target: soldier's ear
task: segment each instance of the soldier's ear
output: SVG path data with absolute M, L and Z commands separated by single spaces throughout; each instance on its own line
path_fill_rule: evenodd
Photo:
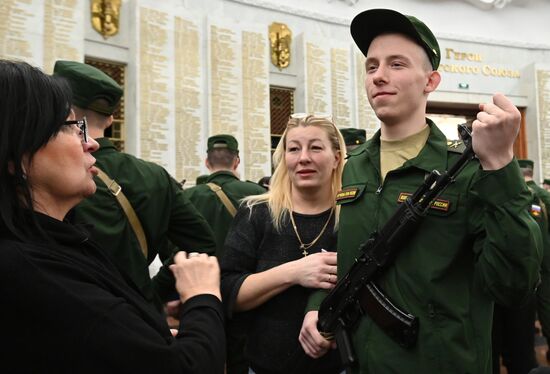
M 428 94 L 436 90 L 438 86 L 441 81 L 441 76 L 439 72 L 437 71 L 433 71 L 429 73 L 427 82 L 424 91 L 424 93 Z

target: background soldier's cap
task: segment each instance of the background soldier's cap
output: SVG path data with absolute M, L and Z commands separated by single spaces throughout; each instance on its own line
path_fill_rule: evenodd
M 518 162 L 520 168 L 524 168 L 533 170 L 534 168 L 534 163 L 532 160 L 526 159 L 519 159 Z
M 236 139 L 232 135 L 224 134 L 215 135 L 208 138 L 207 145 L 207 152 L 216 149 L 225 148 L 233 151 L 238 152 L 238 143 Z
M 383 33 L 398 33 L 406 35 L 410 37 L 420 45 L 426 52 L 434 70 L 437 70 L 440 62 L 440 48 L 436 38 L 431 31 L 423 22 L 412 16 L 404 15 L 396 11 L 385 9 L 371 9 L 358 14 L 352 21 L 350 28 L 351 34 L 355 42 L 364 55 L 366 56 L 370 45 L 374 38 Z
M 196 179 L 196 185 L 205 184 L 209 176 L 210 175 L 199 175 Z
M 115 111 L 122 96 L 123 91 L 116 81 L 100 70 L 92 66 L 82 63 L 74 61 L 64 61 L 60 60 L 55 63 L 54 70 L 54 75 L 63 77 L 67 79 L 71 87 L 73 95 L 73 104 L 83 109 L 89 109 L 102 114 L 110 115 Z
M 543 181 L 543 185 L 544 184 L 550 185 L 550 179 L 544 179 Z
M 340 131 L 345 141 L 345 145 L 347 146 L 354 145 L 359 145 L 365 143 L 366 139 L 366 130 L 362 129 L 352 128 L 342 128 L 344 129 L 340 129 Z

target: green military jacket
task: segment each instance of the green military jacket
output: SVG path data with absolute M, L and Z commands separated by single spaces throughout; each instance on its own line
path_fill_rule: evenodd
M 542 263 L 540 271 L 541 282 L 537 289 L 536 297 L 537 305 L 538 318 L 541 323 L 543 335 L 550 339 L 550 230 L 548 223 L 548 210 L 550 207 L 550 193 L 536 184 L 534 181 L 527 181 L 527 185 L 534 194 L 534 198 L 531 212 L 534 218 L 539 224 L 540 229 L 543 234 L 544 252 Z M 537 206 L 540 206 L 540 214 L 538 214 Z
M 166 245 L 167 238 L 181 250 L 206 252 L 212 254 L 216 250 L 212 231 L 205 220 L 186 197 L 177 182 L 159 165 L 139 159 L 131 155 L 119 152 L 108 138 L 96 139 L 101 146 L 93 155 L 97 160 L 96 165 L 119 184 L 136 213 L 143 227 L 148 246 L 148 258 L 144 257 L 133 229 L 116 199 L 108 190 L 106 185 L 96 177 L 97 190 L 94 195 L 86 199 L 75 208 L 75 221 L 94 224 L 93 239 L 110 252 L 118 266 L 126 272 L 142 292 L 148 301 L 158 304 L 158 296 L 163 302 L 175 292 L 174 279 L 170 270 L 166 267 L 161 268 L 153 283 L 149 277 L 148 266 L 154 259 L 160 248 Z
M 403 246 L 394 263 L 377 282 L 392 301 L 398 306 L 419 318 L 419 334 L 417 343 L 413 349 L 402 348 L 390 338 L 367 316 L 363 317 L 353 333 L 353 341 L 361 373 L 398 373 L 491 374 L 491 330 L 494 299 L 504 306 L 519 305 L 532 295 L 538 280 L 538 271 L 541 260 L 541 239 L 537 225 L 526 208 L 531 202 L 531 195 L 520 175 L 518 164 L 515 160 L 501 170 L 484 172 L 477 161 L 470 162 L 454 182 L 443 193 L 428 213 L 417 232 Z M 338 242 L 338 278 L 342 278 L 358 255 L 358 247 L 375 231 L 381 228 L 407 195 L 414 192 L 432 170 L 445 171 L 459 158 L 460 152 L 447 144 L 446 138 L 434 124 L 428 120 L 431 131 L 426 144 L 418 155 L 399 168 L 389 172 L 382 183 L 380 173 L 380 132 L 349 156 L 343 175 L 343 191 L 351 191 L 346 199 L 339 200 L 341 207 Z
M 198 210 L 207 220 L 214 232 L 216 243 L 216 256 L 220 257 L 222 253 L 225 239 L 233 218 L 215 193 L 207 185 L 207 183 L 214 183 L 222 188 L 222 189 L 232 203 L 237 208 L 244 197 L 265 193 L 266 189 L 253 182 L 246 182 L 240 181 L 231 171 L 218 171 L 208 176 L 205 184 L 201 184 L 191 188 L 184 190 L 184 194 L 195 206 Z
M 527 184 L 533 191 L 538 198 L 541 199 L 547 208 L 550 208 L 550 192 L 543 188 L 533 181 L 532 180 L 527 182 Z

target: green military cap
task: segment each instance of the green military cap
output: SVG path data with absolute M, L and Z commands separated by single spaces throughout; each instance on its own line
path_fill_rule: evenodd
M 366 139 L 366 130 L 362 129 L 352 128 L 343 128 L 345 129 L 340 129 L 340 131 L 344 139 L 345 143 L 346 146 L 355 145 L 359 145 L 365 143 Z
M 427 54 L 434 70 L 437 70 L 440 62 L 440 47 L 435 37 L 429 28 L 423 22 L 412 16 L 404 15 L 396 11 L 387 9 L 371 9 L 358 14 L 352 21 L 350 28 L 351 34 L 355 42 L 364 55 L 366 56 L 370 45 L 374 38 L 383 33 L 393 32 L 403 34 L 409 36 L 422 47 L 423 47 Z
M 205 184 L 209 176 L 210 175 L 199 175 L 196 179 L 196 185 Z
M 238 143 L 236 139 L 232 135 L 224 134 L 218 134 L 220 135 L 215 135 L 208 138 L 207 145 L 207 152 L 215 149 L 223 148 L 238 152 Z
M 550 185 L 550 179 L 544 179 L 543 182 L 543 184 Z
M 119 84 L 102 71 L 92 66 L 82 63 L 74 61 L 64 61 L 60 60 L 55 63 L 54 70 L 54 75 L 63 77 L 67 79 L 71 87 L 73 94 L 73 104 L 84 109 L 89 109 L 102 114 L 110 115 L 115 111 L 123 93 L 123 91 Z
M 526 159 L 519 159 L 518 162 L 520 168 L 524 168 L 533 170 L 534 168 L 534 163 L 532 160 Z

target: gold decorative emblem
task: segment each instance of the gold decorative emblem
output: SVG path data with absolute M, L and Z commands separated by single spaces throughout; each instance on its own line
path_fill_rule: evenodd
M 447 146 L 451 148 L 458 148 L 458 146 L 462 144 L 462 142 L 458 140 L 450 140 L 448 141 L 447 142 Z
M 91 20 L 93 28 L 106 39 L 109 37 L 117 34 L 119 30 L 119 18 L 120 14 L 121 0 L 91 0 Z
M 289 66 L 291 54 L 290 49 L 292 33 L 285 24 L 273 22 L 269 27 L 269 36 L 271 48 L 271 60 L 273 64 L 281 70 Z

